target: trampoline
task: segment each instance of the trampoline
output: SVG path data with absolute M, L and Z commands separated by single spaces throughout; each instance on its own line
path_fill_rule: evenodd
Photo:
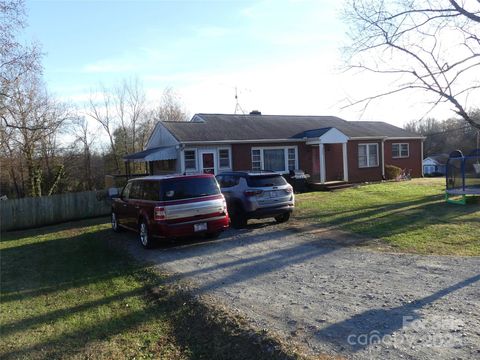
M 446 169 L 446 187 L 445 198 L 447 202 L 452 203 L 465 205 L 467 200 L 467 196 L 480 196 L 480 149 L 476 149 L 466 156 L 465 157 L 459 149 L 451 153 L 447 162 Z

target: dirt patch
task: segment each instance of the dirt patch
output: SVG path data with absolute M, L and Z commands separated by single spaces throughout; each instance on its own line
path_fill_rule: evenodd
M 256 223 L 243 230 L 229 231 L 216 241 L 194 240 L 165 244 L 152 251 L 146 251 L 140 248 L 133 234 L 128 236 L 127 247 L 138 259 L 155 263 L 161 269 L 176 274 L 170 278 L 172 282 L 186 280 L 192 284 L 191 293 L 203 299 L 207 296 L 230 311 L 248 319 L 248 323 L 255 328 L 278 336 L 288 343 L 293 343 L 312 355 L 329 354 L 333 356 L 363 359 L 378 358 L 401 359 L 409 358 L 424 359 L 478 358 L 480 354 L 480 257 L 458 257 L 424 256 L 369 251 L 373 247 L 382 245 L 371 239 L 367 239 L 336 230 L 266 223 Z

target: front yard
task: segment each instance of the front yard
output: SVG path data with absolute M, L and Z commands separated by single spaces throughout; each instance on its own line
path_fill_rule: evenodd
M 243 319 L 196 300 L 165 275 L 160 275 L 145 261 L 134 260 L 123 247 L 139 248 L 132 233 L 113 234 L 107 219 L 97 219 L 4 234 L 0 243 L 1 276 L 0 291 L 0 358 L 77 358 L 240 359 L 297 359 L 302 357 L 268 335 L 251 329 Z M 341 303 L 343 307 L 354 298 L 354 303 L 344 316 L 350 316 L 358 306 L 365 305 L 365 317 L 370 316 L 369 309 L 377 291 L 384 295 L 387 282 L 379 281 L 380 290 L 375 288 L 374 276 L 385 273 L 374 269 L 398 261 L 389 277 L 396 276 L 405 287 L 389 306 L 401 306 L 407 290 L 415 289 L 403 279 L 414 279 L 413 273 L 423 271 L 422 281 L 429 281 L 416 287 L 412 298 L 430 299 L 429 291 L 437 291 L 443 298 L 456 277 L 442 284 L 444 277 L 431 279 L 440 268 L 454 268 L 457 260 L 470 270 L 476 258 L 447 259 L 446 263 L 434 256 L 434 264 L 425 259 L 416 258 L 421 264 L 414 268 L 397 255 L 371 253 L 372 274 L 364 268 L 366 254 L 355 251 L 323 248 L 316 243 L 317 239 L 292 232 L 279 226 L 262 224 L 239 231 L 228 231 L 219 241 L 203 244 L 199 241 L 180 250 L 166 248 L 146 252 L 140 249 L 142 256 L 151 255 L 158 264 L 170 263 L 174 272 L 186 271 L 208 290 L 232 286 L 234 298 L 226 297 L 228 302 L 236 302 L 245 293 L 246 310 L 254 307 L 248 301 L 254 298 L 257 310 L 263 288 L 265 308 L 268 315 L 273 308 L 272 302 L 278 300 L 278 309 L 284 309 L 283 298 L 272 297 L 280 285 L 282 292 L 293 291 L 287 298 L 301 297 L 298 304 L 310 304 L 312 315 L 304 305 L 295 314 L 292 301 L 288 307 L 294 317 L 305 317 L 304 321 L 320 314 L 328 315 L 335 304 Z M 289 224 L 296 225 L 331 226 L 382 240 L 398 251 L 455 255 L 480 255 L 480 203 L 463 206 L 446 204 L 443 199 L 443 180 L 420 179 L 406 182 L 374 184 L 332 193 L 310 193 L 298 195 L 296 213 Z M 357 276 L 365 276 L 360 281 L 372 287 L 365 304 L 358 302 Z M 297 288 L 299 278 L 308 283 L 310 274 L 317 274 L 320 281 L 331 269 L 331 280 L 318 284 L 315 275 L 300 293 Z M 328 329 L 336 329 L 335 313 L 321 323 Z M 284 274 L 302 271 L 294 281 Z M 199 262 L 200 258 L 209 252 L 216 255 Z M 446 306 L 449 310 L 457 300 L 453 297 Z M 468 285 L 479 280 L 477 276 L 468 280 Z M 342 301 L 327 294 L 343 295 Z M 470 274 L 458 274 L 454 273 L 461 280 Z M 346 271 L 347 275 L 338 277 L 338 271 Z M 318 330 L 321 326 L 316 323 L 309 326 Z M 344 294 L 350 285 L 352 294 Z M 474 306 L 475 299 L 464 306 Z M 358 271 L 352 271 L 352 266 L 359 266 Z M 282 312 L 274 318 L 283 319 Z M 255 291 L 253 298 L 247 291 Z M 321 292 L 323 301 L 317 301 Z M 385 262 L 384 256 L 392 258 Z
M 415 179 L 411 181 L 375 184 L 329 193 L 321 192 L 301 194 L 297 196 L 296 219 L 322 225 L 333 226 L 367 236 L 383 239 L 388 245 L 400 251 L 447 255 L 480 255 L 480 204 L 478 200 L 465 206 L 446 204 L 444 200 L 445 183 L 443 178 L 439 179 Z
M 193 299 L 176 285 L 166 285 L 166 276 L 158 275 L 151 266 L 134 260 L 113 243 L 129 241 L 134 237 L 128 232 L 115 237 L 106 218 L 102 218 L 25 231 L 3 234 L 0 244 L 1 273 L 0 336 L 0 359 L 47 359 L 70 358 L 93 359 L 208 359 L 212 358 L 251 359 L 293 359 L 298 357 L 286 353 L 276 342 L 265 339 L 240 326 L 241 319 L 232 318 Z

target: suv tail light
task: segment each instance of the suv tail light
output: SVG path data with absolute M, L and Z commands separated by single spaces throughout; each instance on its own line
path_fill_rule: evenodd
M 292 193 L 293 191 L 293 190 L 292 186 L 290 186 L 284 189 L 286 193 Z
M 262 190 L 248 189 L 244 191 L 245 196 L 249 196 L 248 197 L 252 196 L 259 195 L 263 192 Z
M 163 207 L 158 207 L 158 206 L 154 208 L 154 219 L 155 221 L 164 220 L 166 219 L 166 215 L 165 208 Z
M 227 206 L 225 198 L 224 197 L 222 203 L 223 213 L 226 214 L 228 213 Z

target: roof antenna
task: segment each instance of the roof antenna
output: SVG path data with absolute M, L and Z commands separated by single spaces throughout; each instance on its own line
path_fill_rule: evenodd
M 238 100 L 238 94 L 237 87 L 235 87 L 235 100 L 236 102 L 234 114 L 240 113 L 241 112 L 244 116 L 245 114 L 245 113 Z

